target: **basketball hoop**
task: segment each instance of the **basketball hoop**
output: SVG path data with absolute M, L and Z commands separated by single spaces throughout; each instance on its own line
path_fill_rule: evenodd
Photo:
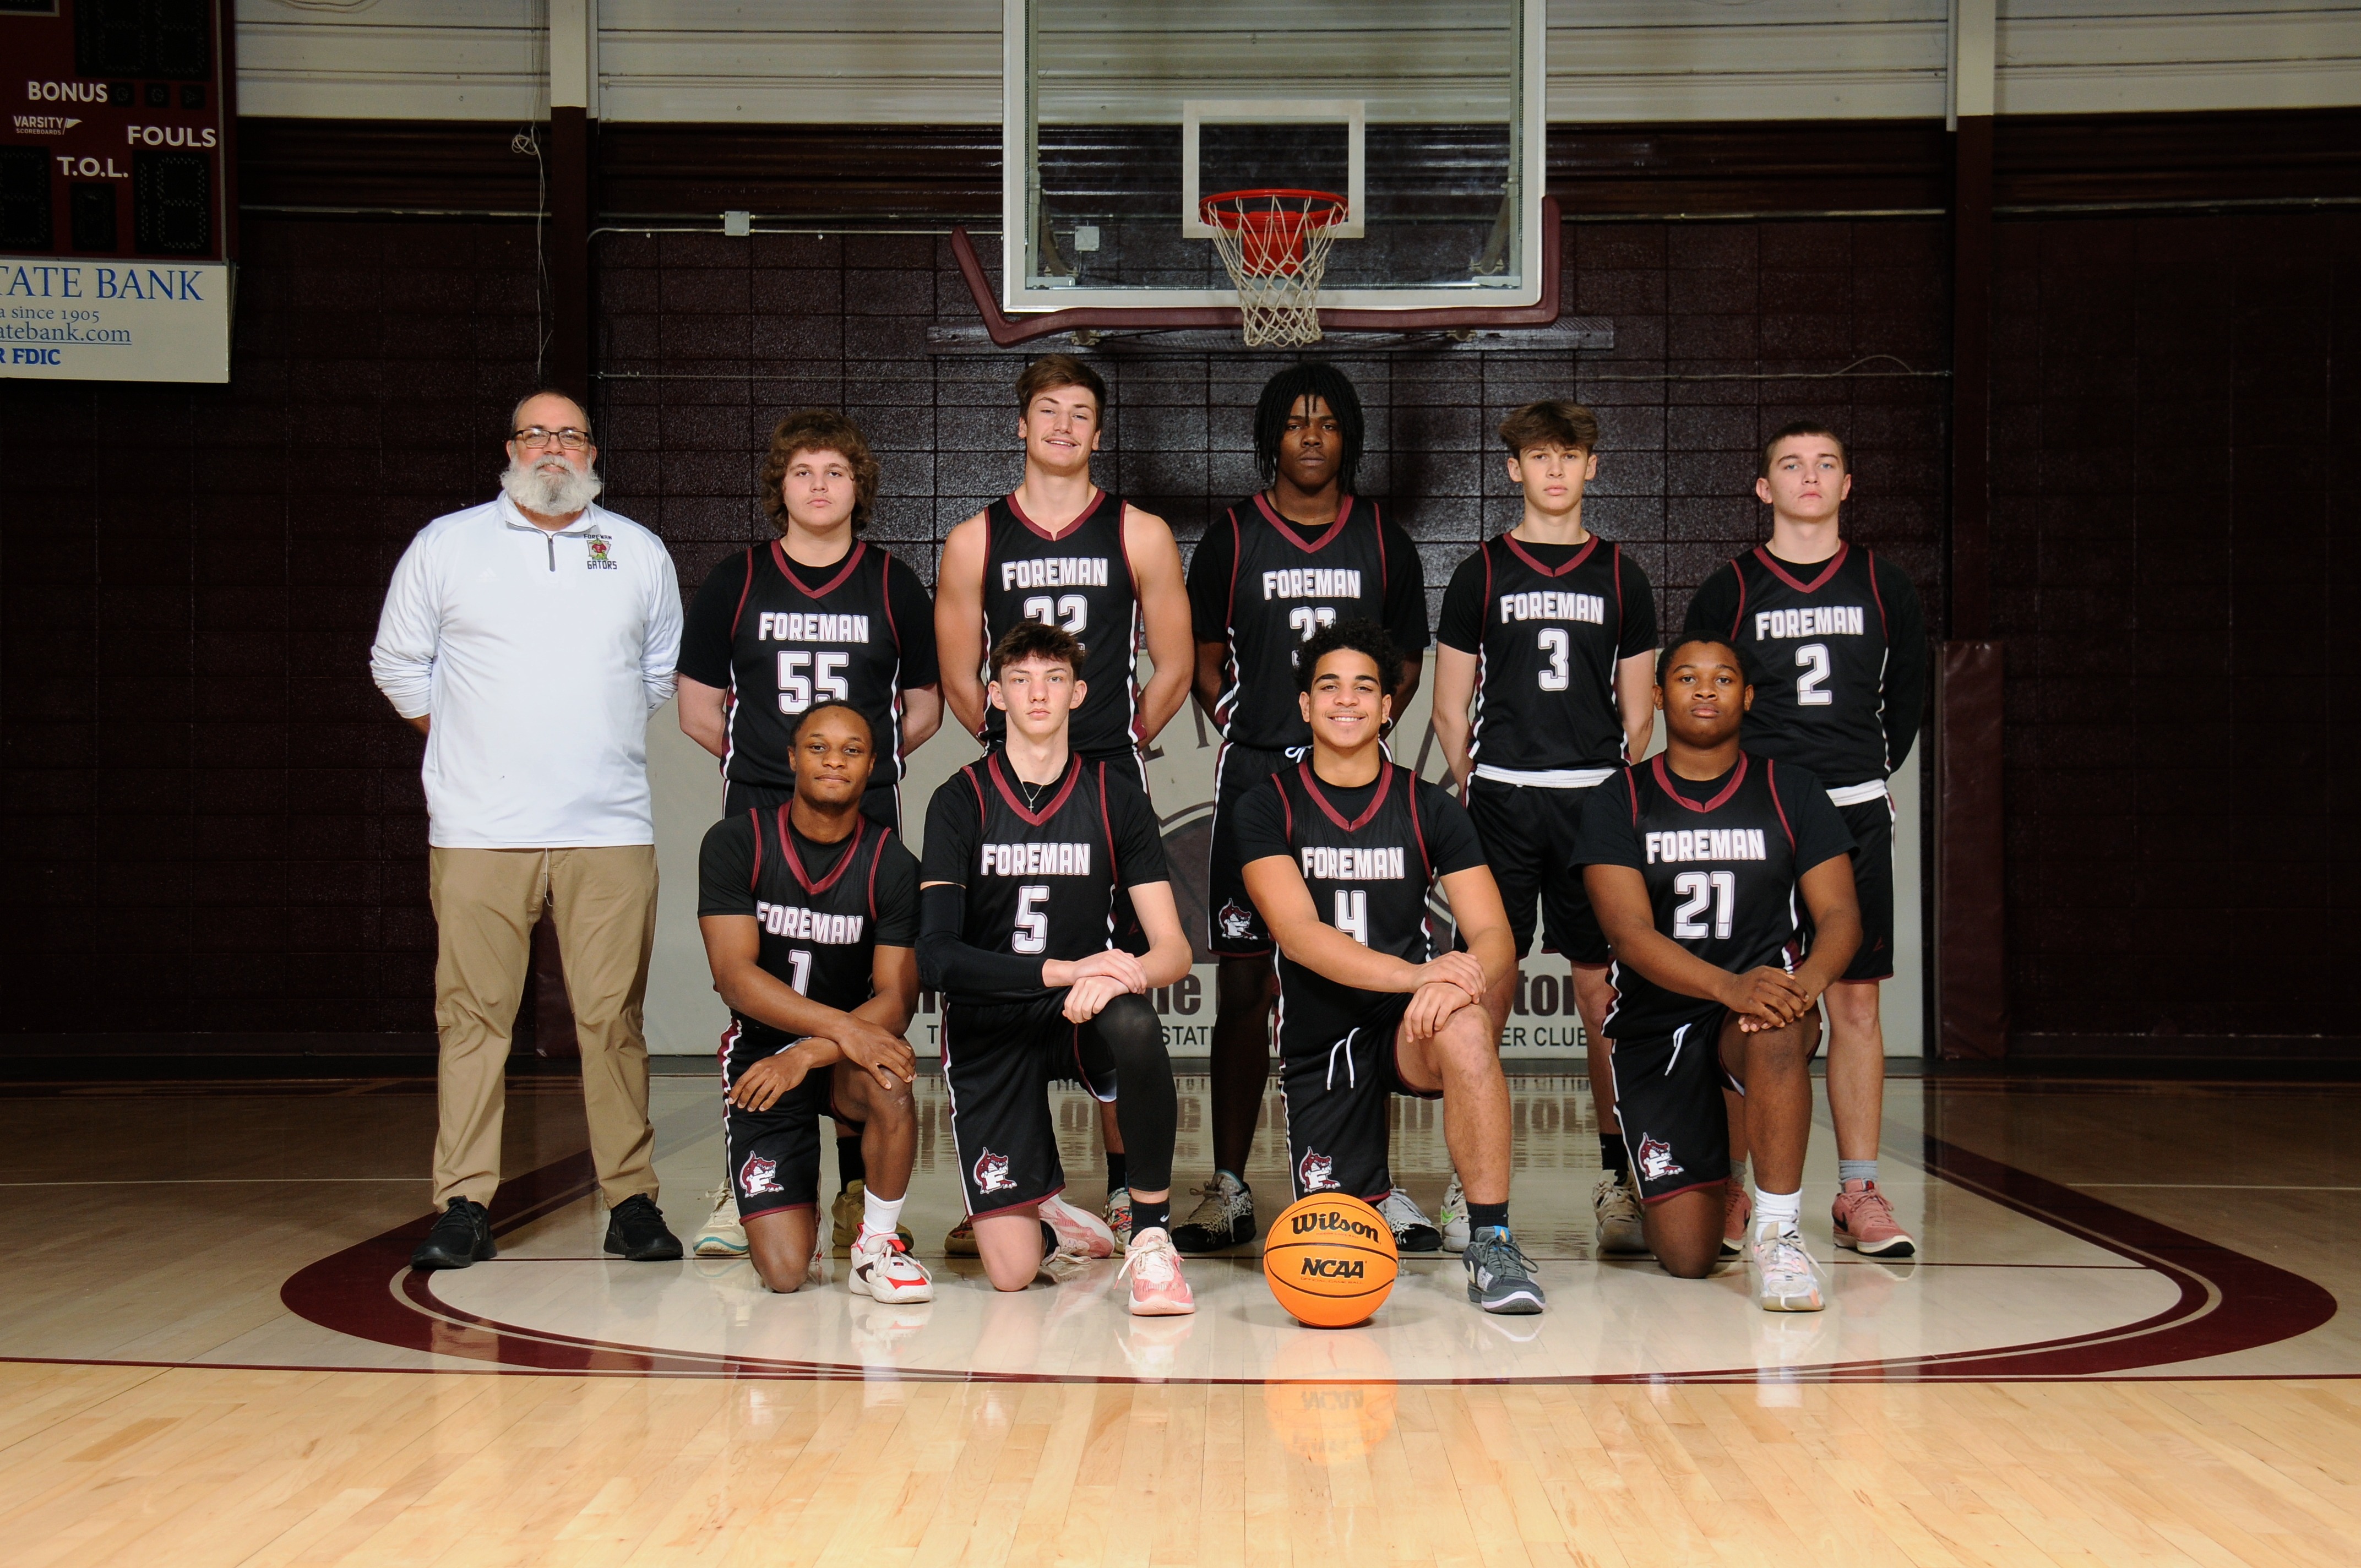
M 1202 219 L 1214 230 L 1213 241 L 1238 294 L 1246 346 L 1310 345 L 1323 339 L 1316 302 L 1335 226 L 1344 221 L 1348 209 L 1345 197 L 1311 190 L 1257 189 L 1205 196 L 1200 203 Z

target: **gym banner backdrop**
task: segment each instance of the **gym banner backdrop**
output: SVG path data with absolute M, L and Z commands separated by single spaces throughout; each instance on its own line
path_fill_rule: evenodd
M 651 716 L 648 740 L 661 883 L 658 930 L 645 1008 L 648 1047 L 653 1053 L 711 1055 L 729 1017 L 715 994 L 696 921 L 697 857 L 702 835 L 719 812 L 722 790 L 715 760 L 679 732 L 675 709 L 670 705 Z M 1150 789 L 1160 820 L 1182 922 L 1198 951 L 1191 975 L 1151 994 L 1175 1057 L 1202 1058 L 1209 1054 L 1215 1002 L 1215 967 L 1204 946 L 1208 856 L 1218 740 L 1193 700 L 1166 726 L 1148 759 Z M 1921 1055 L 1916 762 L 1916 754 L 1894 781 L 1897 926 L 1897 976 L 1885 984 L 1882 1008 L 1888 1055 Z M 1500 1041 L 1504 1058 L 1568 1061 L 1578 1073 L 1586 1045 L 1565 959 L 1536 950 L 1522 965 L 1517 1001 Z M 901 795 L 905 839 L 920 852 L 927 806 L 937 786 L 980 751 L 974 741 L 948 726 L 911 755 Z M 1432 654 L 1424 680 L 1397 731 L 1393 756 L 1430 780 L 1447 773 L 1429 727 Z M 924 992 L 907 1038 L 920 1056 L 939 1056 L 940 999 Z M 1438 894 L 1435 925 L 1447 937 L 1450 924 Z
M 228 381 L 234 268 L 225 263 L 93 258 L 0 257 L 0 375 L 60 380 L 225 382 Z

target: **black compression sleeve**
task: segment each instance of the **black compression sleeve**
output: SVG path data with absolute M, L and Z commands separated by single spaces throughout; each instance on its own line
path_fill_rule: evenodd
M 989 952 L 968 944 L 961 938 L 965 916 L 965 889 L 954 884 L 938 883 L 921 889 L 917 949 L 922 984 L 933 989 L 958 995 L 994 995 L 1038 992 L 1044 990 L 1041 960 Z

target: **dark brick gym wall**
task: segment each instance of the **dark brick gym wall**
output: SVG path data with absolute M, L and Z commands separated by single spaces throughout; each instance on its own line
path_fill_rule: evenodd
M 2344 715 L 2340 661 L 2361 625 L 2361 510 L 2342 473 L 2361 445 L 2361 215 L 2334 213 L 2004 221 L 1998 227 L 1993 425 L 1994 633 L 2006 641 L 2008 874 L 2012 1003 L 2019 1033 L 2149 1035 L 2168 1051 L 2175 1036 L 2361 1035 L 2341 996 L 2340 964 L 2310 959 L 2355 916 L 2361 740 Z
M 432 515 L 489 496 L 508 400 L 532 373 L 533 231 L 501 224 L 247 220 L 234 384 L 225 389 L 0 384 L 0 802 L 10 840 L 0 991 L 8 1031 L 421 1031 L 432 1025 L 417 740 L 384 709 L 364 663 L 384 581 L 409 536 Z M 2344 908 L 2348 761 L 2280 668 L 2334 653 L 2355 570 L 2326 468 L 2352 442 L 2353 294 L 2355 218 L 2322 215 L 2004 222 L 1996 313 L 1995 606 L 2010 650 L 2011 936 L 2020 1028 L 2352 1032 L 2318 980 L 2253 960 L 2197 988 L 2185 978 L 2199 955 L 2297 948 Z M 1371 405 L 1365 491 L 1391 496 L 1421 540 L 1435 590 L 1473 540 L 1514 516 L 1487 432 L 1517 400 L 1569 389 L 1601 410 L 1608 443 L 1590 519 L 1645 563 L 1675 624 L 1693 584 L 1763 526 L 1748 493 L 1755 442 L 1791 416 L 1827 415 L 1854 440 L 1852 532 L 1909 569 L 1939 615 L 1946 388 L 1948 347 L 1943 225 L 1899 220 L 1570 225 L 1568 312 L 1613 320 L 1616 352 L 1585 358 L 1344 356 Z M 1017 474 L 1005 389 L 1022 356 L 929 358 L 924 328 L 972 314 L 938 237 L 602 236 L 596 258 L 609 501 L 666 536 L 686 584 L 763 530 L 751 483 L 760 440 L 779 411 L 807 400 L 845 404 L 873 431 L 887 472 L 876 532 L 930 574 L 933 541 Z M 1227 357 L 1119 362 L 1104 476 L 1193 537 L 1210 509 L 1251 486 L 1245 410 L 1274 361 Z

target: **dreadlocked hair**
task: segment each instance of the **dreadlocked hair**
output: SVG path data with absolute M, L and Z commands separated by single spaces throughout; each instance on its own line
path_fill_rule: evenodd
M 1354 495 L 1356 467 L 1363 449 L 1364 421 L 1361 404 L 1351 380 L 1340 370 L 1323 362 L 1307 361 L 1289 367 L 1272 377 L 1261 392 L 1255 414 L 1254 444 L 1262 482 L 1267 488 L 1276 481 L 1280 445 L 1290 413 L 1306 395 L 1318 397 L 1334 415 L 1343 444 L 1337 473 L 1342 492 Z

